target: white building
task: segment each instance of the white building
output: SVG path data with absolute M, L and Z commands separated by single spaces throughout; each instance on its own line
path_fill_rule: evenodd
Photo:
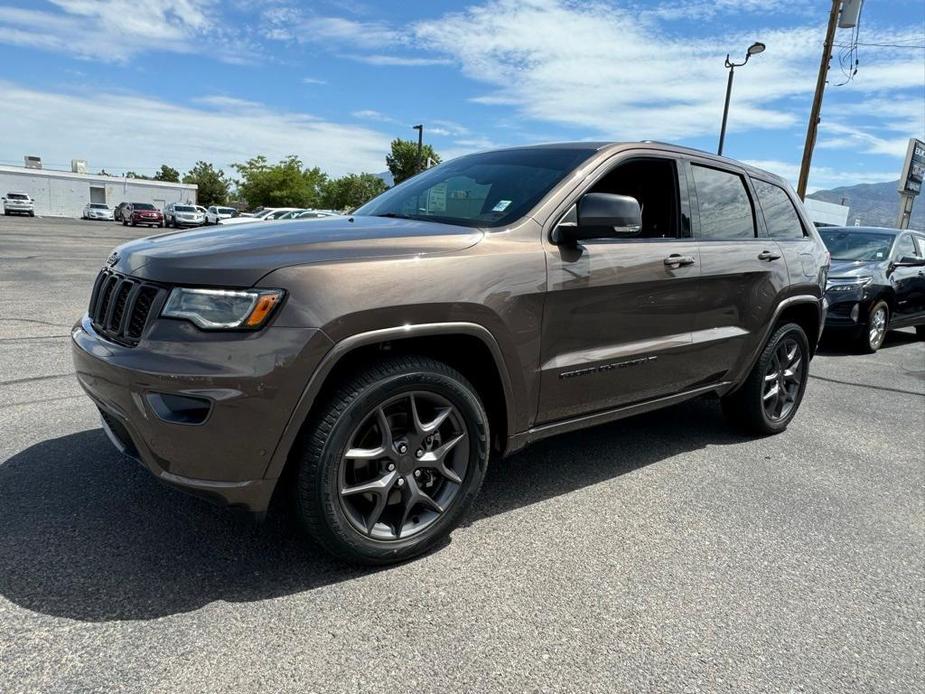
M 804 200 L 804 207 L 809 215 L 812 222 L 835 226 L 845 226 L 849 215 L 849 206 L 826 202 L 810 198 Z
M 0 196 L 10 192 L 28 193 L 35 201 L 35 214 L 44 216 L 80 217 L 84 206 L 89 202 L 106 204 L 113 208 L 123 201 L 152 203 L 160 210 L 169 202 L 181 202 L 196 203 L 198 186 L 194 184 L 171 183 L 158 181 L 4 165 L 0 165 Z

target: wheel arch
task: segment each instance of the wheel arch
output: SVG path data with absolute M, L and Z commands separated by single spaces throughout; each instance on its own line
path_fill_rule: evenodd
M 508 369 L 498 342 L 488 329 L 475 323 L 455 322 L 396 327 L 360 333 L 341 340 L 330 349 L 312 375 L 290 419 L 264 474 L 264 478 L 275 479 L 283 476 L 294 448 L 317 407 L 344 375 L 376 356 L 398 354 L 422 354 L 444 362 L 460 371 L 475 387 L 488 413 L 493 448 L 503 453 L 506 447 L 508 436 L 516 430 L 515 398 Z

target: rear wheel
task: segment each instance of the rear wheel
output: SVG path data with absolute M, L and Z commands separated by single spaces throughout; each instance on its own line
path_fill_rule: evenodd
M 866 327 L 859 336 L 857 342 L 858 349 L 863 353 L 875 353 L 883 344 L 886 334 L 889 322 L 889 308 L 885 301 L 880 300 L 873 305 L 868 315 L 868 319 Z
M 916 334 L 919 339 L 925 339 L 925 325 L 921 326 L 916 326 L 915 331 L 916 329 Z
M 781 326 L 775 330 L 743 385 L 736 392 L 722 399 L 723 410 L 728 419 L 746 432 L 756 434 L 774 434 L 785 430 L 795 415 L 801 403 L 808 377 L 809 357 L 809 347 L 807 338 L 802 328 L 793 322 Z
M 393 563 L 419 555 L 440 543 L 461 520 L 479 490 L 487 468 L 489 434 L 487 416 L 476 392 L 461 374 L 441 362 L 423 357 L 407 356 L 383 361 L 344 383 L 321 408 L 304 440 L 297 477 L 296 509 L 303 526 L 326 550 L 346 561 L 372 565 Z

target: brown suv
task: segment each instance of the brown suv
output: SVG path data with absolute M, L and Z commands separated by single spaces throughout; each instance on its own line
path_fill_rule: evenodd
M 550 435 L 611 421 L 707 394 L 718 395 L 731 419 L 754 433 L 783 431 L 799 408 L 823 317 L 828 254 L 791 190 L 776 176 L 697 151 L 653 143 L 570 143 L 502 150 L 461 157 L 420 174 L 376 198 L 348 217 L 242 226 L 233 234 L 215 228 L 163 235 L 122 244 L 109 258 L 93 286 L 89 310 L 72 332 L 77 378 L 99 408 L 112 442 L 165 482 L 224 503 L 263 514 L 274 492 L 289 491 L 302 524 L 324 547 L 346 559 L 369 563 L 393 562 L 423 552 L 456 526 L 479 490 L 488 462 Z

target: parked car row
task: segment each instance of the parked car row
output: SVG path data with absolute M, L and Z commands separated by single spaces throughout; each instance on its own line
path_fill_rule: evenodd
M 282 208 L 263 208 L 248 214 L 242 214 L 233 218 L 220 220 L 220 224 L 226 225 L 233 224 L 233 225 L 252 222 L 282 221 L 300 219 L 313 219 L 339 216 L 340 213 L 329 210 L 323 210 L 286 207 Z

